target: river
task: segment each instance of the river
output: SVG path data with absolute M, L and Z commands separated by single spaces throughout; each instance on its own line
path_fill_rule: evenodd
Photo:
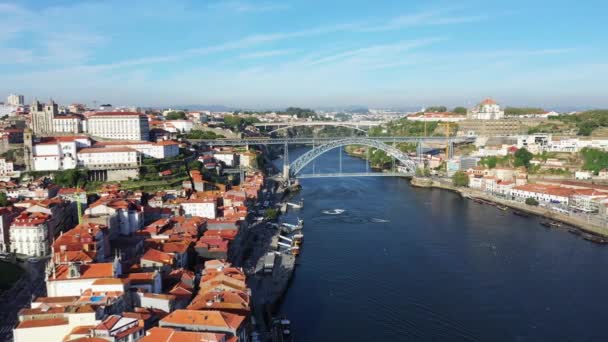
M 565 231 L 543 228 L 536 218 L 524 218 L 463 199 L 458 195 L 447 191 L 412 188 L 406 179 L 382 177 L 302 179 L 303 188 L 298 197 L 304 198 L 304 208 L 289 214 L 305 219 L 303 248 L 294 277 L 281 306 L 281 312 L 291 320 L 296 341 L 604 341 L 608 339 L 608 332 L 605 328 L 608 276 L 602 268 L 608 264 L 608 248 L 591 244 Z M 336 172 L 338 150 L 333 150 L 315 161 L 315 171 Z M 354 172 L 365 170 L 365 162 L 343 154 L 343 170 Z M 330 215 L 323 212 L 332 209 L 344 209 L 341 215 Z M 303 153 L 305 149 L 291 151 L 291 160 Z

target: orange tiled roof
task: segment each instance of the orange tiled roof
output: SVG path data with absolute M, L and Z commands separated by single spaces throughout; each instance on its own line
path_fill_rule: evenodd
M 205 332 L 201 332 L 179 331 L 169 328 L 154 327 L 148 331 L 147 336 L 143 337 L 139 342 L 221 342 L 225 341 L 226 334 Z
M 161 322 L 167 324 L 196 326 L 195 325 L 215 327 L 227 329 L 237 330 L 241 325 L 245 319 L 245 316 L 218 311 L 196 310 L 185 310 L 181 309 L 173 312 L 161 320 Z

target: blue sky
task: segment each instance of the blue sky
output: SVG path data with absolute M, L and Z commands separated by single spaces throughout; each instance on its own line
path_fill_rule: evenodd
M 366 105 L 374 107 L 417 106 L 436 104 L 468 106 L 489 95 L 504 104 L 542 106 L 549 108 L 569 106 L 608 107 L 608 34 L 606 1 L 511 1 L 305 0 L 289 1 L 265 0 L 149 1 L 24 1 L 4 2 L 0 1 L 0 97 L 12 92 L 25 94 L 28 102 L 35 96 L 44 99 L 51 97 L 63 102 L 109 102 L 116 105 L 220 104 L 239 107 L 323 106 Z

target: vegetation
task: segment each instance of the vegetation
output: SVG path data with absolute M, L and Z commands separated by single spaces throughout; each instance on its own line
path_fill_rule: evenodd
M 447 112 L 447 107 L 445 106 L 433 106 L 426 108 L 425 112 Z
M 539 204 L 539 202 L 534 198 L 530 197 L 525 200 L 525 204 L 533 206 L 538 206 Z
M 172 111 L 168 113 L 167 112 L 166 119 L 169 120 L 183 120 L 187 119 L 187 116 L 185 112 L 181 111 Z
M 317 119 L 318 117 L 315 111 L 308 109 L 296 107 L 288 107 L 285 111 L 281 112 L 278 112 L 278 114 L 296 115 L 299 118 L 310 118 Z
M 216 134 L 216 133 L 212 131 L 193 130 L 184 136 L 188 139 L 197 139 L 212 140 L 216 139 L 225 138 L 225 136 L 220 134 Z
M 467 174 L 462 171 L 456 171 L 454 175 L 452 177 L 453 184 L 458 187 L 467 187 L 469 184 L 469 178 Z
M 82 186 L 86 184 L 88 180 L 88 171 L 80 169 L 68 169 L 70 170 L 60 171 L 54 173 L 54 183 L 55 183 L 63 187 L 71 187 Z
M 386 124 L 386 126 L 380 126 L 372 127 L 369 132 L 369 136 L 423 136 L 425 133 L 425 122 L 413 121 L 403 118 L 398 120 L 392 121 Z M 438 126 L 438 122 L 428 122 L 426 125 L 426 133 L 431 136 Z
M 467 108 L 463 107 L 455 107 L 453 110 L 454 113 L 459 114 L 467 114 Z
M 498 158 L 495 156 L 491 156 L 489 157 L 483 158 L 480 162 L 481 165 L 487 167 L 488 169 L 492 169 L 496 167 L 498 162 Z
M 589 136 L 595 129 L 604 127 L 608 127 L 608 110 L 590 110 L 574 115 L 561 115 L 552 119 L 561 121 L 567 123 L 572 123 L 577 127 L 578 131 L 578 135 Z
M 258 118 L 254 116 L 250 115 L 246 116 L 236 115 L 228 115 L 224 117 L 224 124 L 229 127 L 237 131 L 240 131 L 245 128 L 245 127 L 254 123 L 260 122 Z
M 265 218 L 269 220 L 275 220 L 278 218 L 279 214 L 278 210 L 275 208 L 267 208 L 265 212 Z
M 505 115 L 519 115 L 534 114 L 538 114 L 543 113 L 546 111 L 545 110 L 541 108 L 527 107 L 519 107 L 521 108 L 515 107 L 506 107 L 504 111 L 505 111 Z
M 533 159 L 534 155 L 526 149 L 524 148 L 520 148 L 515 152 L 514 157 L 514 166 L 517 167 L 524 166 L 528 169 L 530 165 L 530 161 Z
M 580 153 L 583 160 L 583 169 L 586 170 L 593 171 L 596 175 L 600 170 L 608 168 L 608 153 L 597 149 L 587 148 L 583 148 Z
M 432 174 L 431 173 L 430 169 L 425 167 L 426 168 L 417 168 L 416 171 L 416 176 L 421 177 L 428 177 Z
M 10 205 L 11 203 L 8 199 L 7 194 L 4 192 L 0 192 L 0 207 L 5 207 Z

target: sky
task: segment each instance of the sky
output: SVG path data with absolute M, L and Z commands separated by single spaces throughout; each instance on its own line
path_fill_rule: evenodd
M 491 1 L 337 0 L 318 0 L 80 1 L 0 1 L 0 98 L 12 93 L 24 94 L 27 100 L 52 98 L 62 103 L 110 103 L 117 105 L 162 106 L 197 104 L 219 104 L 239 108 L 256 108 L 346 106 L 395 107 L 441 105 L 470 106 L 490 95 L 503 105 L 557 107 L 608 107 L 608 2 L 604 0 L 564 1 L 532 0 Z

